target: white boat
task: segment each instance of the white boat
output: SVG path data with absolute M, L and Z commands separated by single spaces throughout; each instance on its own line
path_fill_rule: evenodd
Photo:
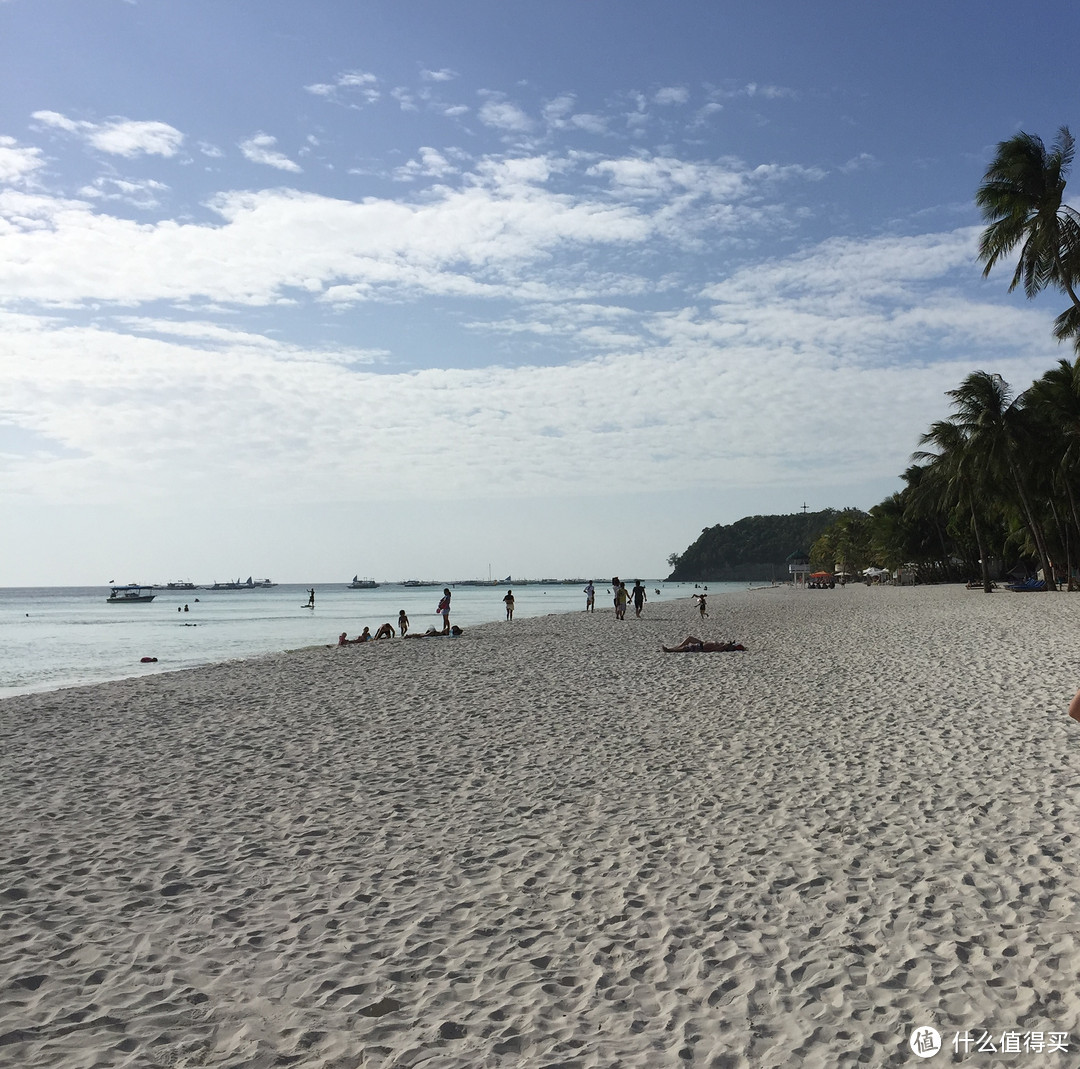
M 246 581 L 237 580 L 224 583 L 215 582 L 210 589 L 213 590 L 227 590 L 231 591 L 240 590 L 246 590 L 260 588 L 273 588 L 278 585 L 269 579 L 265 579 L 258 581 L 254 581 L 250 575 Z
M 127 604 L 134 603 L 147 603 L 153 601 L 156 596 L 153 592 L 153 587 L 146 587 L 136 584 L 130 584 L 121 586 L 113 586 L 107 602 L 116 604 L 123 603 Z
M 356 574 L 348 585 L 347 589 L 377 589 L 379 584 L 371 578 L 360 579 Z

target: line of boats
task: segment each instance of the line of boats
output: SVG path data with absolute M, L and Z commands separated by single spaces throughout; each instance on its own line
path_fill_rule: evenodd
M 280 585 L 268 579 L 255 580 L 250 576 L 244 581 L 239 579 L 222 583 L 216 582 L 208 586 L 200 586 L 188 581 L 177 581 L 153 585 L 130 584 L 112 585 L 108 603 L 116 604 L 149 603 L 157 596 L 156 589 L 173 593 L 206 590 L 215 591 L 236 591 L 274 588 Z M 508 575 L 505 579 L 487 580 L 425 581 L 414 579 L 404 580 L 398 585 L 408 588 L 446 587 L 484 587 L 505 585 L 513 582 L 520 586 L 541 584 L 548 585 L 569 585 L 586 583 L 585 579 L 570 579 L 514 580 Z M 371 578 L 362 578 L 357 575 L 346 585 L 346 589 L 359 590 L 379 589 L 380 584 Z

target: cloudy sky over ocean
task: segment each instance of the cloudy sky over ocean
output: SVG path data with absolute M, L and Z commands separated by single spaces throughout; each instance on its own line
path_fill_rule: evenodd
M 921 431 L 948 411 L 943 393 L 974 368 L 999 372 L 1020 389 L 1070 351 L 1049 337 L 1061 301 L 1008 295 L 1009 268 L 981 279 L 973 195 L 997 142 L 1022 129 L 1052 140 L 1060 124 L 1077 126 L 1075 55 L 1080 16 L 1070 3 L 703 2 L 446 0 L 0 0 L 0 586 L 267 576 L 286 581 L 377 578 L 666 574 L 666 560 L 707 526 L 754 513 L 872 505 L 895 490 Z

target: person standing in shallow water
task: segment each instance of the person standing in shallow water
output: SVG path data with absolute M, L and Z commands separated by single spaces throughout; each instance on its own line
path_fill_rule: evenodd
M 437 609 L 437 615 L 442 615 L 443 623 L 442 629 L 443 633 L 449 633 L 450 629 L 449 617 L 450 613 L 451 596 L 451 592 L 449 588 L 444 588 L 443 595 L 439 602 Z
M 508 621 L 513 619 L 515 600 L 511 590 L 508 590 L 506 595 L 503 599 L 506 609 L 506 618 Z

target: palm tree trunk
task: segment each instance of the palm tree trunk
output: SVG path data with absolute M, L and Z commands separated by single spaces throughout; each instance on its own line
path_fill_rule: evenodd
M 1075 530 L 1080 534 L 1080 514 L 1078 514 L 1078 507 L 1072 484 L 1067 472 L 1063 470 L 1062 475 L 1062 480 L 1065 486 L 1070 506 Z M 1073 570 L 1071 563 L 1071 552 L 1067 563 L 1068 571 L 1068 578 L 1067 589 L 1070 591 L 1074 590 Z
M 1041 529 L 1034 516 L 1018 470 L 1013 458 L 1009 455 L 1008 464 L 1016 486 L 1027 521 L 1029 529 L 1035 542 L 1043 568 L 1047 591 L 1053 591 L 1057 590 L 1052 564 L 1049 557 Z
M 969 494 L 969 502 L 972 520 L 972 527 L 976 540 L 980 563 L 984 593 L 990 593 L 994 592 L 989 572 L 989 565 L 984 547 L 981 531 L 974 502 Z

